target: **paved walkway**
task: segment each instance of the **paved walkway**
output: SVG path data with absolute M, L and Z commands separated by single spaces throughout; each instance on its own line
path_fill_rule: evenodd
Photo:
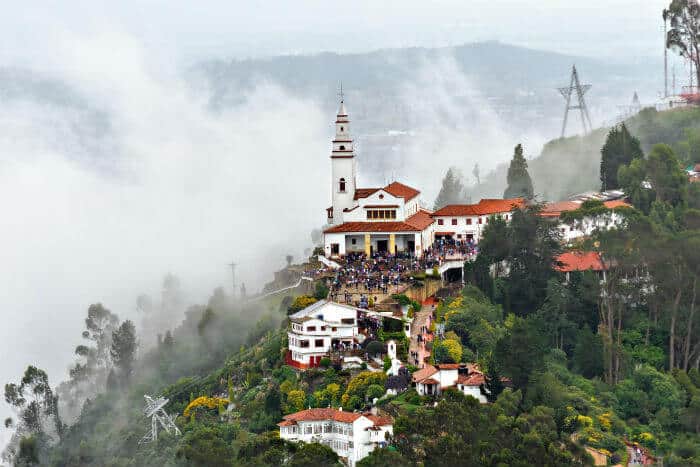
M 433 312 L 437 304 L 434 298 L 429 298 L 424 301 L 421 311 L 415 313 L 411 329 L 411 336 L 409 348 L 409 363 L 415 365 L 419 368 L 424 367 L 425 362 L 431 353 L 426 349 L 425 344 L 432 341 L 432 333 L 430 333 L 430 327 L 432 320 Z

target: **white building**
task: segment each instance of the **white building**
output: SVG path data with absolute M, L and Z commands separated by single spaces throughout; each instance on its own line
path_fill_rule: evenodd
M 456 241 L 479 243 L 483 230 L 491 216 L 497 216 L 509 221 L 514 210 L 524 207 L 524 200 L 520 198 L 512 199 L 482 199 L 478 204 L 448 205 L 432 213 L 432 217 L 435 221 L 434 232 L 436 238 L 452 239 Z
M 332 408 L 314 408 L 284 416 L 284 420 L 277 424 L 280 428 L 280 439 L 296 442 L 301 441 L 309 443 L 316 442 L 329 446 L 349 467 L 354 467 L 357 462 L 367 456 L 377 447 L 384 447 L 388 436 L 393 435 L 393 420 L 389 417 L 378 416 L 367 413 L 354 413 Z
M 410 252 L 418 256 L 433 243 L 433 221 L 429 212 L 421 207 L 419 201 L 420 191 L 398 182 L 394 182 L 384 187 L 372 188 L 357 188 L 357 172 L 353 141 L 350 131 L 350 122 L 343 100 L 341 102 L 335 124 L 336 136 L 332 143 L 331 163 L 332 171 L 331 191 L 332 195 L 332 206 L 327 209 L 327 222 L 332 226 L 324 231 L 324 253 L 327 258 L 344 256 L 351 252 L 363 252 L 369 256 L 375 252 L 382 253 Z
M 341 343 L 351 347 L 358 339 L 358 310 L 352 306 L 321 300 L 290 316 L 290 326 L 288 332 L 288 343 L 287 364 L 302 369 L 319 366 L 321 359 L 329 354 L 334 345 Z
M 562 236 L 563 241 L 567 243 L 583 237 L 589 236 L 596 230 L 607 230 L 620 226 L 624 220 L 624 216 L 620 209 L 631 208 L 631 205 L 621 200 L 617 200 L 603 201 L 603 206 L 609 210 L 607 213 L 595 216 L 591 216 L 580 219 L 573 222 L 565 222 L 561 219 L 564 212 L 574 211 L 582 207 L 584 200 L 574 200 L 570 201 L 563 201 L 546 204 L 539 215 L 553 219 L 559 220 L 558 228 Z
M 481 389 L 485 383 L 485 378 L 483 374 L 476 365 L 468 364 L 439 364 L 434 366 L 428 365 L 412 374 L 412 380 L 415 386 L 417 393 L 422 396 L 440 396 L 445 389 L 453 388 L 467 395 L 474 397 L 481 403 L 487 403 L 487 399 Z

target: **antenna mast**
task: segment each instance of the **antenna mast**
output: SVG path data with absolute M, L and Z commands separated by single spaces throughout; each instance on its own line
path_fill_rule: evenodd
M 569 86 L 557 89 L 566 100 L 566 104 L 561 135 L 562 139 L 565 135 L 569 111 L 577 109 L 580 110 L 582 123 L 585 135 L 592 130 L 592 125 L 584 97 L 584 94 L 592 87 L 589 84 L 581 85 L 579 79 L 575 64 L 572 68 L 572 72 Z M 571 102 L 572 96 L 575 92 L 576 103 Z

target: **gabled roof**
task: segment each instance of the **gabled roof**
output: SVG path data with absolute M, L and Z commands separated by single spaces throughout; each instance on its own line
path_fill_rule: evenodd
M 433 219 L 428 211 L 421 210 L 404 221 L 378 222 L 368 222 L 364 221 L 348 222 L 332 227 L 324 231 L 324 233 L 381 232 L 420 232 L 424 230 L 433 223 Z
M 561 263 L 561 266 L 555 268 L 559 271 L 563 272 L 586 271 L 590 270 L 595 271 L 602 271 L 607 269 L 600 255 L 596 252 L 584 252 L 574 251 L 561 254 L 556 260 Z
M 413 382 L 421 381 L 433 375 L 439 371 L 431 365 L 426 365 L 425 367 L 417 371 L 412 374 L 412 378 Z
M 482 199 L 476 204 L 456 204 L 446 206 L 436 211 L 431 215 L 435 216 L 473 216 L 486 215 L 507 212 L 520 208 L 524 206 L 524 200 L 521 198 L 514 198 L 512 199 Z
M 412 199 L 419 195 L 420 191 L 399 182 L 393 182 L 382 189 L 385 191 L 396 197 L 404 198 L 407 201 Z
M 355 191 L 354 196 L 354 200 L 357 200 L 362 198 L 366 198 L 370 196 L 377 191 L 381 189 L 379 188 L 357 188 Z
M 459 376 L 457 380 L 457 384 L 461 384 L 465 386 L 480 386 L 485 384 L 486 380 L 484 375 L 480 373 L 473 373 L 467 376 Z
M 288 318 L 292 319 L 299 320 L 306 317 L 315 318 L 312 315 L 324 307 L 330 305 L 337 307 L 346 308 L 350 310 L 357 310 L 356 308 L 349 305 L 335 302 L 330 302 L 326 299 L 322 299 L 293 314 Z

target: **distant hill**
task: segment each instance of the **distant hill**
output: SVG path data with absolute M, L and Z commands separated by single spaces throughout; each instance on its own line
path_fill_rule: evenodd
M 556 139 L 546 143 L 540 155 L 528 161 L 530 174 L 533 180 L 535 192 L 541 200 L 560 200 L 581 192 L 600 189 L 599 171 L 601 155 L 600 151 L 606 139 L 608 128 L 598 128 L 588 135 Z M 682 153 L 686 145 L 687 131 L 691 129 L 700 129 L 700 107 L 688 107 L 659 112 L 652 108 L 647 108 L 625 121 L 631 133 L 639 139 L 646 154 L 654 144 L 665 143 L 675 148 L 681 160 L 686 155 Z M 473 197 L 501 197 L 506 184 L 507 162 L 500 165 L 487 176 L 482 178 L 482 185 L 471 188 L 469 194 Z

